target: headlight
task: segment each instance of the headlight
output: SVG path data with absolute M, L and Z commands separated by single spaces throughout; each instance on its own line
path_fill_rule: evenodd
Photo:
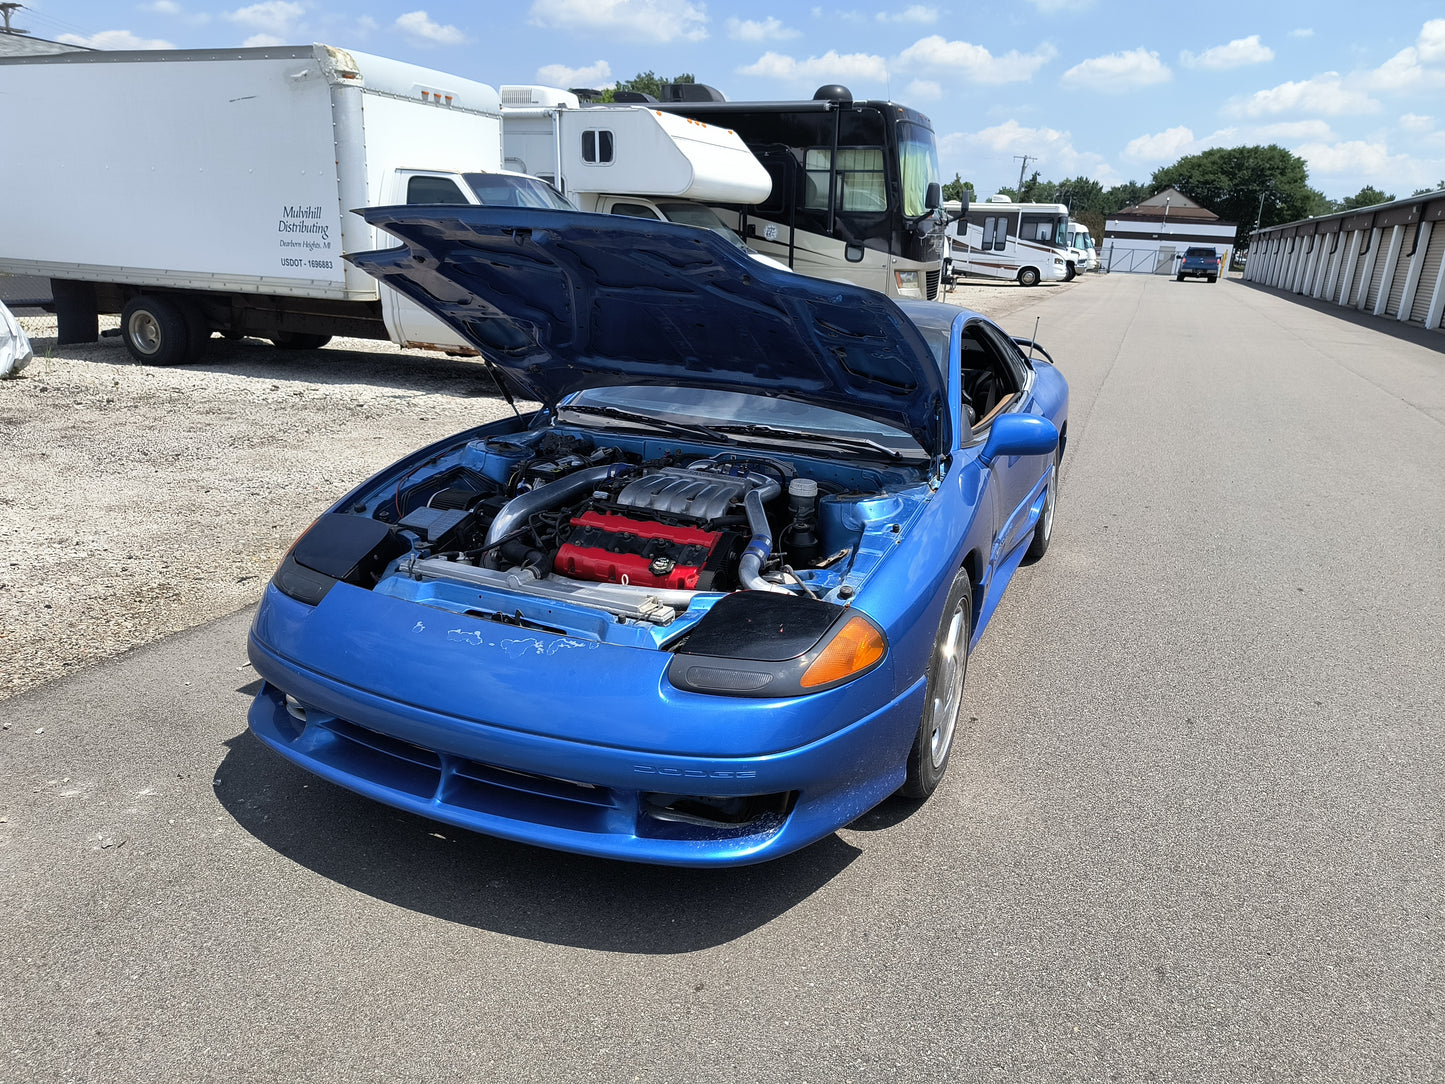
M 922 297 L 919 285 L 919 273 L 916 269 L 907 271 L 895 271 L 895 275 L 898 291 L 901 296 Z
M 410 546 L 394 533 L 388 525 L 374 519 L 346 514 L 328 513 L 323 515 L 292 545 L 272 579 L 273 585 L 293 599 L 315 606 L 337 582 L 345 582 L 369 589 L 375 585 L 388 564 L 408 550 Z
M 667 672 L 669 682 L 679 689 L 716 695 L 775 698 L 800 696 L 833 689 L 878 668 L 887 655 L 886 634 L 870 618 L 856 610 L 799 596 L 745 590 L 721 598 L 676 649 Z

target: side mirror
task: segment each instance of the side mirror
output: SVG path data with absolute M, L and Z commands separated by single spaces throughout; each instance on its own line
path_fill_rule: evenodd
M 983 465 L 990 467 L 999 456 L 1029 456 L 1050 454 L 1057 448 L 1059 437 L 1058 430 L 1052 422 L 1040 416 L 1027 414 L 1004 414 L 994 420 L 979 459 Z
M 941 187 L 938 182 L 930 182 L 926 189 L 925 200 L 925 208 L 930 211 L 938 210 L 942 205 L 942 198 Z

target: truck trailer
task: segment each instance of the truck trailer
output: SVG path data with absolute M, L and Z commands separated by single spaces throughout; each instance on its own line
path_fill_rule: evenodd
M 11 164 L 0 209 L 0 272 L 50 278 L 62 344 L 96 340 L 100 314 L 120 314 L 120 336 L 135 359 L 156 365 L 193 361 L 213 334 L 265 337 L 281 348 L 314 349 L 338 334 L 464 354 L 477 352 L 429 313 L 345 261 L 345 255 L 393 244 L 352 211 L 369 206 L 412 203 L 481 203 L 480 184 L 502 171 L 500 96 L 487 85 L 413 65 L 319 44 L 308 46 L 214 50 L 79 52 L 0 59 L 0 116 L 11 144 L 27 148 L 27 161 Z

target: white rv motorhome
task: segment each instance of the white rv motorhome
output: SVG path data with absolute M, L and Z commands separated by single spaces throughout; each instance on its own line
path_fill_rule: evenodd
M 582 105 L 573 93 L 545 86 L 503 85 L 501 91 L 505 164 L 510 169 L 547 179 L 582 211 L 658 219 L 712 229 L 741 244 L 736 234 L 725 227 L 709 203 L 756 203 L 767 198 L 773 184 L 769 174 L 733 131 L 637 105 Z
M 1096 248 L 1091 232 L 1087 226 L 1079 222 L 1070 220 L 1067 229 L 1067 245 L 1075 254 L 1073 258 L 1079 272 L 1095 270 L 1099 265 Z
M 45 168 L 9 170 L 0 209 L 0 272 L 51 279 L 61 343 L 95 341 L 99 314 L 121 314 L 120 337 L 136 360 L 158 365 L 192 361 L 214 333 L 264 337 L 287 349 L 315 349 L 335 334 L 390 340 L 401 344 L 475 355 L 475 349 L 430 313 L 344 260 L 347 254 L 395 244 L 351 211 L 368 206 L 413 203 L 483 203 L 478 185 L 496 182 L 503 162 L 498 92 L 487 85 L 413 65 L 319 44 L 239 49 L 74 52 L 0 59 L 0 100 L 25 103 L 8 114 L 6 135 Z M 506 184 L 546 187 L 521 177 Z
M 1072 277 L 1069 266 L 1070 254 L 1067 242 L 1068 209 L 1062 204 L 1016 204 L 1003 195 L 996 195 L 983 202 L 974 204 L 948 224 L 946 233 L 950 242 L 953 275 L 1014 279 L 1024 286 L 1033 286 L 1045 281 L 1066 281 Z M 944 204 L 945 212 L 957 217 L 962 209 L 960 203 Z

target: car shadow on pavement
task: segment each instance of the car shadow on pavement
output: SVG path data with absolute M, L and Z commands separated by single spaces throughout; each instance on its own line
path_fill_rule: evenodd
M 225 743 L 229 751 L 216 772 L 215 796 L 241 827 L 279 854 L 331 880 L 382 901 L 451 922 L 557 945 L 651 955 L 689 952 L 723 945 L 768 923 L 812 895 L 845 869 L 862 852 L 833 835 L 802 851 L 761 865 L 719 870 L 697 870 L 639 865 L 570 855 L 480 835 L 392 809 L 315 777 L 266 749 L 248 730 Z

